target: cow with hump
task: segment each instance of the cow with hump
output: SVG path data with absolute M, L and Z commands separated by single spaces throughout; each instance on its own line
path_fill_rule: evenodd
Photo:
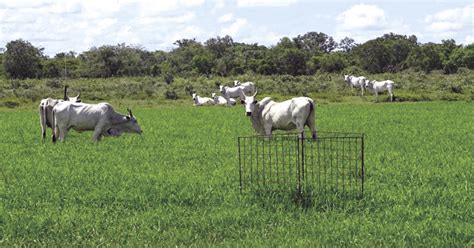
M 270 97 L 266 97 L 260 101 L 257 101 L 255 97 L 257 93 L 256 91 L 255 94 L 251 96 L 245 96 L 245 103 L 246 115 L 250 117 L 253 127 L 258 134 L 270 137 L 273 130 L 292 130 L 296 129 L 300 135 L 300 137 L 304 137 L 304 127 L 308 126 L 312 133 L 312 138 L 316 139 L 317 137 L 315 125 L 315 105 L 313 99 L 306 97 L 296 97 L 286 101 L 278 102 L 273 101 Z
M 57 99 L 47 98 L 40 101 L 39 107 L 40 125 L 41 125 L 42 137 L 43 142 L 44 142 L 46 135 L 46 131 L 47 127 L 52 128 L 52 110 L 54 106 L 58 103 L 63 101 L 76 102 L 81 102 L 80 96 L 80 92 L 76 97 L 71 97 L 67 95 L 68 87 L 69 86 L 65 86 L 64 89 L 64 95 L 63 100 Z
M 128 115 L 124 115 L 116 112 L 110 104 L 106 103 L 90 104 L 66 102 L 59 102 L 53 109 L 53 127 L 54 129 L 52 138 L 53 144 L 59 136 L 59 141 L 64 141 L 67 133 L 71 128 L 79 132 L 86 131 L 94 131 L 92 138 L 93 141 L 100 141 L 103 136 L 119 136 L 125 132 L 142 134 L 142 131 L 136 119 L 128 108 Z

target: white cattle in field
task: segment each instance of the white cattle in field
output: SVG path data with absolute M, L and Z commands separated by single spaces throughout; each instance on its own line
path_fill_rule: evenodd
M 309 127 L 312 133 L 312 138 L 317 139 L 315 124 L 315 105 L 313 99 L 306 97 L 296 97 L 283 102 L 275 102 L 269 96 L 258 102 L 255 97 L 256 93 L 252 96 L 246 96 L 245 101 L 246 115 L 250 117 L 253 127 L 258 134 L 262 135 L 271 136 L 273 130 L 290 130 L 297 129 L 297 130 L 302 138 L 304 135 L 304 129 L 305 125 Z
M 344 80 L 349 87 L 350 85 L 352 91 L 354 87 L 360 87 L 361 89 L 361 94 L 363 97 L 364 93 L 364 87 L 366 78 L 362 76 L 358 77 L 351 75 L 344 75 Z
M 245 102 L 245 97 L 244 88 L 240 86 L 231 87 L 227 86 L 220 85 L 219 87 L 220 91 L 223 96 L 228 102 L 229 104 L 230 98 L 240 97 L 240 102 L 243 103 Z
M 229 98 L 229 104 L 228 101 L 222 96 L 217 96 L 216 93 L 212 93 L 212 98 L 214 101 L 216 105 L 226 105 L 230 106 L 232 105 L 236 105 L 236 103 L 235 99 L 231 98 Z
M 210 105 L 214 105 L 215 103 L 213 99 L 206 97 L 201 97 L 194 93 L 193 93 L 192 97 L 193 101 L 193 105 L 195 106 Z
M 388 91 L 390 98 L 391 103 L 393 100 L 393 94 L 394 82 L 390 80 L 378 81 L 374 80 L 370 81 L 369 80 L 365 80 L 365 86 L 368 90 L 372 92 L 378 97 L 378 93 L 386 91 Z
M 47 127 L 52 128 L 52 110 L 54 106 L 58 103 L 63 101 L 76 102 L 81 102 L 80 96 L 80 92 L 76 97 L 69 97 L 67 94 L 67 86 L 65 86 L 64 91 L 64 95 L 63 100 L 53 99 L 49 98 L 43 99 L 40 102 L 39 106 L 40 126 L 41 124 L 42 138 L 44 142 L 46 135 L 46 131 Z
M 137 133 L 141 135 L 142 131 L 130 109 L 127 116 L 116 112 L 110 104 L 106 103 L 90 104 L 66 102 L 58 102 L 53 109 L 53 132 L 52 141 L 55 142 L 58 137 L 60 141 L 64 141 L 67 133 L 71 128 L 79 132 L 86 131 L 95 131 L 92 137 L 93 141 L 100 141 L 103 136 L 120 136 L 123 132 Z
M 250 95 L 255 93 L 256 89 L 256 88 L 253 82 L 248 81 L 248 82 L 241 83 L 240 81 L 236 80 L 234 80 L 234 87 L 242 87 L 245 94 Z

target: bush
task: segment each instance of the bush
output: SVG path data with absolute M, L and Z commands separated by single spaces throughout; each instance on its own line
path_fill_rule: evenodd
M 164 94 L 165 98 L 169 100 L 177 100 L 178 98 L 178 97 L 177 93 L 173 90 L 167 90 Z

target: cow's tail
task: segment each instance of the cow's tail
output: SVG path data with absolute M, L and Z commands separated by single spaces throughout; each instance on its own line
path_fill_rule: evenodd
M 43 141 L 44 141 L 46 133 L 46 116 L 45 107 L 43 102 L 41 102 L 39 106 L 40 124 L 41 125 L 42 137 Z
M 52 112 L 52 142 L 55 143 L 57 139 L 56 135 L 58 130 L 56 120 L 54 108 L 53 108 L 51 112 Z
M 312 99 L 308 99 L 308 101 L 310 105 L 310 110 L 307 118 L 306 125 L 311 129 L 312 135 L 313 140 L 316 140 L 317 137 L 315 123 L 315 104 L 313 100 Z

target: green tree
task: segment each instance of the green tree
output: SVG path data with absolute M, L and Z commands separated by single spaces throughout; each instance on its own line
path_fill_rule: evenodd
M 42 71 L 42 67 L 41 60 L 43 57 L 43 48 L 37 48 L 27 41 L 20 39 L 17 40 L 11 41 L 6 45 L 6 50 L 4 54 L 4 68 L 8 78 L 14 78 L 22 79 L 29 78 L 36 78 L 41 76 Z

